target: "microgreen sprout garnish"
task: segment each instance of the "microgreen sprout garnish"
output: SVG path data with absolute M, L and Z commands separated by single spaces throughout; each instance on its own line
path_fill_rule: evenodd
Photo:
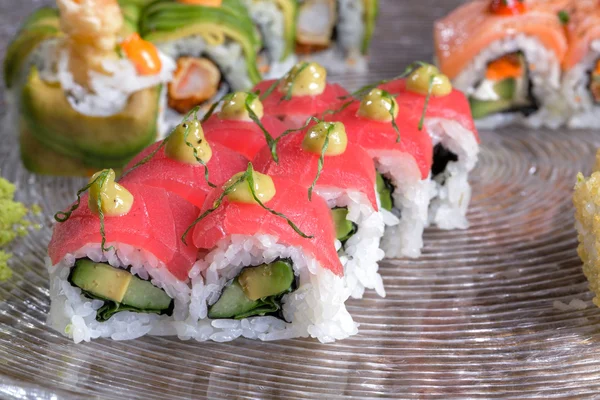
M 104 218 L 104 214 L 102 210 L 102 192 L 101 190 L 105 184 L 111 171 L 107 169 L 101 172 L 91 181 L 77 192 L 77 201 L 71 206 L 69 210 L 65 212 L 61 211 L 57 212 L 54 216 L 55 220 L 60 223 L 66 222 L 79 207 L 81 203 L 81 195 L 94 185 L 98 183 L 99 187 L 98 194 L 96 200 L 96 204 L 100 220 L 101 246 L 102 253 L 114 249 L 113 246 L 105 249 L 106 240 Z
M 396 132 L 397 136 L 396 139 L 396 143 L 399 143 L 401 139 L 400 131 L 398 126 L 396 122 L 396 111 L 397 103 L 394 98 L 389 92 L 382 90 L 381 92 L 381 96 L 389 101 L 390 103 L 389 113 L 391 117 L 391 122 L 392 126 Z
M 329 138 L 335 127 L 335 123 L 329 123 L 322 147 L 318 161 L 317 173 L 311 185 L 308 190 L 308 197 L 309 201 L 312 201 L 312 194 L 319 178 L 322 172 L 324 164 L 324 160 L 327 149 L 329 145 Z
M 562 10 L 558 12 L 558 16 L 559 20 L 562 25 L 567 25 L 570 21 L 570 16 L 567 10 Z
M 421 117 L 419 121 L 418 128 L 420 132 L 423 128 L 424 123 L 429 102 L 432 94 L 433 86 L 436 76 L 437 75 L 432 75 L 429 80 L 428 88 L 427 93 L 425 100 Z
M 285 75 L 278 79 L 274 81 L 264 93 L 260 94 L 260 100 L 264 100 L 270 96 L 274 92 L 276 88 L 280 86 L 283 81 L 289 80 L 289 84 L 287 86 L 285 95 L 280 98 L 280 101 L 289 101 L 292 97 L 293 89 L 295 82 L 297 78 L 310 64 L 309 62 L 303 62 L 291 68 Z M 295 71 L 293 69 L 298 67 Z
M 246 171 L 235 180 L 224 187 L 222 192 L 216 200 L 214 201 L 212 206 L 204 212 L 186 229 L 181 238 L 182 242 L 187 245 L 186 238 L 190 231 L 200 222 L 209 215 L 215 211 L 221 206 L 223 201 L 226 196 L 234 191 L 237 185 L 247 181 L 253 200 L 261 207 L 270 213 L 278 217 L 283 218 L 294 231 L 303 238 L 311 239 L 315 236 L 305 234 L 286 216 L 266 206 L 259 198 L 255 191 L 254 178 L 254 171 L 252 163 L 249 163 Z

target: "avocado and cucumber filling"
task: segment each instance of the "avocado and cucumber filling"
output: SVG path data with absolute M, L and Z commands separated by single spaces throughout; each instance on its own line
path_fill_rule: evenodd
M 271 263 L 244 268 L 235 278 L 226 285 L 216 303 L 209 307 L 208 317 L 212 319 L 221 319 L 226 318 L 241 319 L 255 316 L 274 315 L 282 308 L 281 301 L 284 295 L 294 290 L 295 278 L 291 260 L 278 260 Z
M 336 207 L 331 210 L 331 212 L 335 227 L 336 239 L 340 241 L 343 244 L 352 236 L 356 233 L 358 229 L 357 225 L 353 222 L 347 219 L 348 211 L 347 207 Z
M 493 114 L 511 112 L 519 112 L 527 116 L 536 111 L 538 106 L 532 92 L 532 84 L 529 74 L 527 61 L 521 52 L 515 52 L 503 56 L 490 62 L 487 66 L 485 78 L 477 85 L 473 93 L 469 98 L 473 118 L 480 119 Z
M 71 271 L 69 281 L 72 285 L 80 288 L 85 296 L 94 299 L 104 300 L 104 304 L 97 312 L 96 319 L 100 322 L 106 321 L 115 314 L 122 311 L 129 311 L 142 313 L 171 314 L 174 306 L 173 299 L 166 294 L 163 290 L 155 286 L 150 282 L 142 279 L 121 268 L 116 268 L 104 263 L 97 263 L 87 259 L 78 259 Z
M 381 208 L 391 212 L 394 207 L 394 203 L 392 195 L 394 190 L 394 187 L 389 179 L 383 175 L 377 172 L 376 175 L 376 186 L 379 197 L 380 205 Z

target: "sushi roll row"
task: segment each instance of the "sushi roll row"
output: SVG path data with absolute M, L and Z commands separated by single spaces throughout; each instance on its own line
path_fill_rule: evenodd
M 478 126 L 489 128 L 515 123 L 533 127 L 545 126 L 555 128 L 565 125 L 572 128 L 592 128 L 596 126 L 600 115 L 600 91 L 598 87 L 598 63 L 600 59 L 600 30 L 596 28 L 600 22 L 600 6 L 596 0 L 477 0 L 466 3 L 447 16 L 436 22 L 434 32 L 437 61 L 441 71 L 452 79 L 454 85 L 467 94 Z
M 196 109 L 189 113 L 165 139 L 150 146 L 129 162 L 120 180 L 111 168 L 94 173 L 87 186 L 78 192 L 76 202 L 56 215 L 57 222 L 49 247 L 51 308 L 48 324 L 78 342 L 101 337 L 132 339 L 146 334 L 176 335 L 182 339 L 228 341 L 240 337 L 268 340 L 310 336 L 326 343 L 356 334 L 358 327 L 344 305 L 349 298 L 362 298 L 367 289 L 386 296 L 378 263 L 385 257 L 420 256 L 425 226 L 434 225 L 444 229 L 467 228 L 466 212 L 470 198 L 468 175 L 476 164 L 479 142 L 466 97 L 452 87 L 447 77 L 430 64 L 416 63 L 397 79 L 378 82 L 351 94 L 338 85 L 327 82 L 326 68 L 316 63 L 301 62 L 293 67 L 281 80 L 260 82 L 251 92 L 236 92 L 222 97 L 201 119 Z
M 302 58 L 323 53 L 333 69 L 339 69 L 339 64 L 363 65 L 377 12 L 377 1 L 305 1 L 300 4 L 293 0 L 179 0 L 148 1 L 144 0 L 57 0 L 58 9 L 42 8 L 33 13 L 25 22 L 9 47 L 4 63 L 4 77 L 12 125 L 19 134 L 23 163 L 32 172 L 54 175 L 86 175 L 99 168 L 121 168 L 138 152 L 167 133 L 185 114 L 198 105 L 206 112 L 208 107 L 229 92 L 249 90 L 266 76 L 280 77 L 296 62 L 296 47 L 302 50 Z

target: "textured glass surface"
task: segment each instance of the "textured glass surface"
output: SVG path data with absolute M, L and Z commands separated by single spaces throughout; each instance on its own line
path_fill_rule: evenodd
M 431 398 L 590 397 L 600 390 L 600 310 L 594 307 L 577 257 L 571 197 L 576 171 L 589 171 L 600 137 L 586 132 L 534 132 L 517 129 L 482 134 L 483 146 L 480 161 L 473 175 L 473 202 L 469 215 L 472 227 L 465 231 L 426 231 L 424 256 L 417 260 L 389 260 L 381 265 L 388 296 L 383 300 L 370 291 L 363 300 L 351 300 L 347 307 L 361 325 L 359 335 L 329 346 L 307 339 L 265 343 L 240 339 L 231 343 L 180 341 L 174 338 L 147 338 L 126 342 L 104 340 L 76 345 L 44 326 L 49 305 L 47 275 L 43 263 L 52 225 L 52 213 L 72 201 L 80 180 L 35 177 L 26 173 L 19 162 L 15 133 L 3 127 L 0 131 L 0 167 L 2 176 L 17 182 L 19 201 L 40 204 L 45 214 L 36 219 L 44 227 L 15 246 L 14 278 L 0 287 L 0 398 L 62 398 L 167 399 L 179 397 L 198 398 L 336 398 L 344 396 L 358 398 L 405 397 Z M 337 78 L 355 87 L 367 81 L 391 75 L 412 60 L 431 58 L 431 21 L 459 2 L 435 0 L 412 1 L 385 0 L 368 76 Z M 0 48 L 4 48 L 18 21 L 39 3 L 3 0 L 0 4 Z M 565 309 L 574 298 L 584 301 L 586 308 L 577 302 L 581 309 Z

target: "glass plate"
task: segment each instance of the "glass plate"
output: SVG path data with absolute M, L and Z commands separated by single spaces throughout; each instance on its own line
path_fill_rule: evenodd
M 18 183 L 18 200 L 39 204 L 45 212 L 35 220 L 44 226 L 17 244 L 13 262 L 14 278 L 0 287 L 0 397 L 25 399 L 82 398 L 132 399 L 211 398 L 338 398 L 425 397 L 429 398 L 590 397 L 600 391 L 600 310 L 593 306 L 577 254 L 571 195 L 577 171 L 589 172 L 600 137 L 588 132 L 535 132 L 513 128 L 494 133 L 482 133 L 483 146 L 480 161 L 472 177 L 473 199 L 469 214 L 471 229 L 460 231 L 426 230 L 424 256 L 417 260 L 386 260 L 381 269 L 388 295 L 384 300 L 369 291 L 364 300 L 350 300 L 347 307 L 361 327 L 359 335 L 328 346 L 306 339 L 264 343 L 241 339 L 231 343 L 198 342 L 156 337 L 124 342 L 103 340 L 77 345 L 44 326 L 49 304 L 47 276 L 43 263 L 52 225 L 52 213 L 71 202 L 82 180 L 39 177 L 28 174 L 20 164 L 15 135 L 4 128 L 0 135 L 0 167 L 2 176 Z M 431 58 L 431 20 L 456 6 L 459 1 L 422 0 L 418 2 L 382 0 L 382 14 L 368 76 L 348 76 L 337 79 L 353 87 L 395 73 L 412 60 Z M 4 47 L 20 19 L 40 3 L 23 0 L 16 5 L 0 4 L 0 46 Z

